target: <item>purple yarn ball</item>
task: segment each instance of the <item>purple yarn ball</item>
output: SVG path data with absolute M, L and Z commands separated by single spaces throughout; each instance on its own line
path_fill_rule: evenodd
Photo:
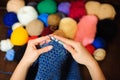
M 61 12 L 62 12 L 68 15 L 69 14 L 70 4 L 69 2 L 61 2 L 58 6 L 58 11 Z

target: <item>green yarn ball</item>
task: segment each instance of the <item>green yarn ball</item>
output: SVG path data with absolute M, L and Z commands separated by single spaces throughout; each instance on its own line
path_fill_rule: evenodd
M 52 14 L 56 12 L 57 10 L 57 3 L 55 1 L 51 0 L 47 0 L 43 1 L 42 0 L 39 4 L 38 2 L 37 9 L 40 14 L 41 13 L 45 13 Z

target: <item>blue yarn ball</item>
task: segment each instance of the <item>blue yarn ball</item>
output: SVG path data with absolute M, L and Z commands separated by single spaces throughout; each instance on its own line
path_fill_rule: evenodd
M 38 19 L 42 21 L 44 23 L 45 27 L 48 27 L 48 17 L 49 15 L 45 13 L 41 14 L 38 16 Z
M 58 11 L 61 12 L 62 12 L 68 15 L 69 14 L 70 4 L 69 2 L 61 2 L 58 6 Z
M 96 49 L 101 48 L 105 48 L 106 44 L 105 40 L 103 38 L 99 37 L 95 38 L 95 39 L 92 44 L 93 44 L 93 45 Z
M 14 49 L 11 49 L 7 51 L 5 56 L 5 60 L 6 59 L 9 61 L 13 61 L 14 59 L 15 53 Z
M 12 31 L 12 29 L 8 29 L 7 33 L 7 37 L 10 38 Z
M 9 12 L 5 14 L 3 18 L 3 21 L 6 26 L 6 27 L 11 28 L 14 23 L 18 22 L 18 19 L 16 13 L 12 12 Z

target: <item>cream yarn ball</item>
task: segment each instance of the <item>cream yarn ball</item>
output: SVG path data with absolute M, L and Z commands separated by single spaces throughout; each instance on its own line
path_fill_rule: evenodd
M 21 24 L 26 25 L 30 22 L 35 19 L 37 19 L 38 15 L 36 10 L 31 6 L 25 6 L 23 7 L 19 10 L 17 14 L 18 20 L 19 20 Z
M 36 19 L 32 21 L 27 25 L 26 24 L 26 29 L 29 35 L 32 36 L 39 36 L 42 32 L 44 28 L 44 25 L 40 20 Z
M 1 40 L 0 45 L 0 50 L 4 52 L 5 52 L 13 48 L 14 45 L 11 43 L 10 39 L 5 39 L 7 40 Z
M 24 26 L 20 23 L 18 21 L 16 24 L 15 22 L 12 26 L 12 30 L 14 30 L 19 27 L 20 27 Z
M 116 14 L 116 12 L 114 8 L 111 4 L 106 3 L 102 3 L 102 5 L 100 2 L 96 1 L 89 1 L 87 2 L 86 2 L 85 6 L 87 13 L 88 14 L 92 14 L 97 16 L 100 20 L 107 19 L 114 19 Z
M 17 13 L 19 9 L 25 6 L 25 1 L 23 0 L 9 0 L 7 3 L 7 7 L 6 5 L 7 9 L 8 12 L 13 12 Z
M 67 17 L 66 18 L 62 18 L 59 25 L 59 29 L 63 31 L 67 38 L 72 39 L 73 39 L 77 30 L 77 23 L 74 19 Z
M 106 55 L 106 51 L 104 49 L 100 48 L 98 49 L 96 49 L 93 54 L 94 58 L 98 61 L 102 61 L 105 57 Z

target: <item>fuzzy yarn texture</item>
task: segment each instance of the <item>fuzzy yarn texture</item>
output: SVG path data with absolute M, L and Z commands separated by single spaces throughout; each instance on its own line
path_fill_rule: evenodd
M 89 44 L 86 46 L 85 47 L 91 54 L 92 56 L 96 48 L 91 44 Z
M 72 39 L 73 39 L 77 30 L 77 22 L 73 19 L 69 17 L 65 17 L 67 18 L 63 18 L 60 20 L 59 29 L 63 31 L 67 38 Z
M 79 68 L 78 64 L 74 61 L 70 54 L 63 46 L 63 45 L 54 40 L 53 40 L 48 43 L 41 46 L 42 47 L 49 46 L 47 45 L 52 45 L 53 47 L 53 49 L 41 55 L 38 60 L 38 70 L 36 75 L 35 80 L 81 80 Z M 34 65 L 35 67 L 35 64 Z
M 83 17 L 82 17 L 79 22 L 78 25 L 77 29 L 78 27 L 74 40 L 80 42 L 85 46 L 92 43 L 94 40 L 96 33 L 96 27 L 98 20 L 96 16 L 92 15 L 87 15 Z
M 4 15 L 3 20 L 3 21 L 6 26 L 6 27 L 11 28 L 14 23 L 18 22 L 18 19 L 16 13 L 12 12 L 8 12 Z
M 69 10 L 71 5 L 69 2 L 61 2 L 58 6 L 58 11 L 61 12 L 62 12 L 68 15 L 69 14 Z
M 26 25 L 26 29 L 29 35 L 32 36 L 39 36 L 42 32 L 44 28 L 44 24 L 42 23 L 43 22 L 37 19 L 36 19 L 34 20 L 33 20 L 29 23 Z
M 7 34 L 7 36 L 9 39 L 13 31 L 11 30 L 13 29 L 8 29 Z
M 14 47 L 14 45 L 12 44 L 10 39 L 4 39 L 6 40 L 1 40 L 0 43 L 0 50 L 4 52 L 6 52 Z
M 106 47 L 106 43 L 104 39 L 100 37 L 96 37 L 92 44 L 93 44 L 96 49 L 101 48 L 105 48 Z
M 55 14 L 52 14 L 48 16 L 48 22 L 49 26 L 58 26 L 61 19 L 59 15 Z
M 111 4 L 105 3 L 101 3 L 97 1 L 88 1 L 87 3 L 86 1 L 85 7 L 88 15 L 89 14 L 93 14 L 97 16 L 100 20 L 108 19 L 112 19 L 113 20 L 115 18 L 116 12 L 114 8 Z
M 40 1 L 42 2 L 38 3 L 37 8 L 38 12 L 42 14 L 42 13 L 46 13 L 51 14 L 56 12 L 57 10 L 57 3 L 55 1 L 51 0 L 43 0 L 45 1 Z
M 48 35 L 53 33 L 54 32 L 50 30 L 50 27 L 45 27 L 41 34 L 39 35 L 43 36 Z
M 17 14 L 18 19 L 21 24 L 26 25 L 32 21 L 32 20 L 37 19 L 38 15 L 38 14 L 35 8 L 31 6 L 25 6 L 21 8 L 20 9 Z
M 27 32 L 26 29 L 23 28 L 23 27 L 19 27 L 15 29 L 12 33 L 10 39 L 13 45 L 20 46 L 21 46 L 27 43 L 29 37 Z
M 7 5 L 6 7 L 8 12 L 13 12 L 17 13 L 19 10 L 21 8 L 25 6 L 25 1 L 23 0 L 8 0 Z
M 100 48 L 98 49 L 96 49 L 93 54 L 94 58 L 98 61 L 100 61 L 104 60 L 104 59 L 106 56 L 106 51 L 104 49 Z
M 11 49 L 7 51 L 5 57 L 5 59 L 9 61 L 13 61 L 15 56 L 15 52 L 14 49 Z
M 71 2 L 70 10 L 69 11 L 69 15 L 68 16 L 78 21 L 82 16 L 86 15 L 86 10 L 84 4 L 85 6 L 84 0 L 77 0 L 79 1 L 75 1 Z
M 42 21 L 44 23 L 45 27 L 48 27 L 48 18 L 49 14 L 43 13 L 44 14 L 40 14 L 38 17 L 38 19 Z

